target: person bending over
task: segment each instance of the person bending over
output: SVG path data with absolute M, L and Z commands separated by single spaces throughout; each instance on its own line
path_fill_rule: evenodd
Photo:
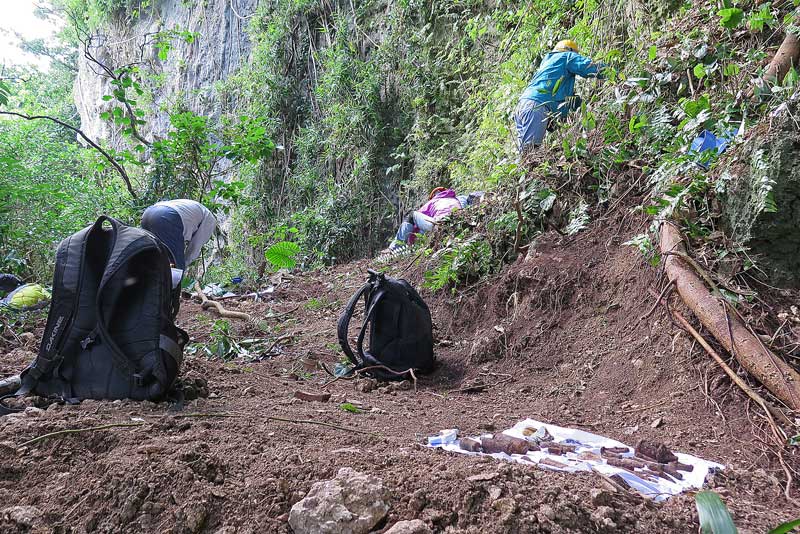
M 176 199 L 156 203 L 146 209 L 142 216 L 141 227 L 150 232 L 162 241 L 171 252 L 173 259 L 173 288 L 180 287 L 180 282 L 187 267 L 193 263 L 199 256 L 203 246 L 211 237 L 216 227 L 217 222 L 214 216 L 205 206 L 193 200 L 185 199 Z
M 514 119 L 518 137 L 518 145 L 520 152 L 541 145 L 551 117 L 565 118 L 570 111 L 580 108 L 581 98 L 575 95 L 575 76 L 602 78 L 603 64 L 594 62 L 590 59 L 580 54 L 577 43 L 572 40 L 563 40 L 556 45 L 553 51 L 546 56 L 521 95 L 514 113 Z

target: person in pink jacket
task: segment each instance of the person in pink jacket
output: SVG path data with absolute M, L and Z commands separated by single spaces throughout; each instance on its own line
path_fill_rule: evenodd
M 437 187 L 430 194 L 429 201 L 417 210 L 409 214 L 403 221 L 389 249 L 396 250 L 408 244 L 413 243 L 415 234 L 425 233 L 433 229 L 434 225 L 448 216 L 454 210 L 459 209 L 471 204 L 475 199 L 480 197 L 483 193 L 473 193 L 468 196 L 464 195 L 458 196 L 454 190 L 441 187 Z

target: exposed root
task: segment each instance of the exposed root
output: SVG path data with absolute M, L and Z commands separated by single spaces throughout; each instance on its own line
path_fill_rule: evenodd
M 245 313 L 227 310 L 227 309 L 223 307 L 221 303 L 215 301 L 209 300 L 202 290 L 200 284 L 196 280 L 194 288 L 201 300 L 201 305 L 202 309 L 215 308 L 220 317 L 240 319 L 248 321 L 252 319 L 250 315 Z
M 79 429 L 66 429 L 42 435 L 24 442 L 17 447 L 21 448 L 32 445 L 50 438 L 62 435 L 82 433 L 120 427 L 135 427 L 142 426 L 146 423 L 140 422 L 134 422 L 130 423 L 116 423 L 97 426 Z

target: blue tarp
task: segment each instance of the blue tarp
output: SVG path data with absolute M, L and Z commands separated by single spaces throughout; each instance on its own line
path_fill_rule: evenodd
M 697 164 L 706 170 L 710 167 L 709 158 L 707 152 L 713 150 L 718 155 L 722 154 L 727 148 L 730 141 L 735 136 L 735 131 L 728 132 L 723 136 L 717 136 L 708 130 L 704 130 L 701 134 L 692 141 L 689 151 L 689 153 L 697 156 Z

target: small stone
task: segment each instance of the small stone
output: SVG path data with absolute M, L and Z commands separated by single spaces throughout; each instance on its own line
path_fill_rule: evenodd
M 478 482 L 489 481 L 499 476 L 498 472 L 486 472 L 468 477 L 466 481 L 473 482 Z
M 194 503 L 196 504 L 191 504 L 184 510 L 185 518 L 185 528 L 191 533 L 200 532 L 206 521 L 208 515 L 208 511 L 204 503 Z
M 393 389 L 397 391 L 403 391 L 410 390 L 412 386 L 411 382 L 408 380 L 404 380 L 393 384 Z
M 32 506 L 11 506 L 0 511 L 0 519 L 22 526 L 30 528 L 34 527 L 43 516 L 42 512 L 37 508 Z
M 427 504 L 427 496 L 424 489 L 419 489 L 414 492 L 411 497 L 409 501 L 409 508 L 413 511 L 417 512 L 421 512 Z
M 657 418 L 650 424 L 651 428 L 655 429 L 660 427 L 663 423 L 663 418 Z
M 356 390 L 363 393 L 367 393 L 373 391 L 377 387 L 378 383 L 377 379 L 369 378 L 365 378 L 357 381 L 356 386 Z
M 598 506 L 610 506 L 613 502 L 613 496 L 610 492 L 597 488 L 593 488 L 590 492 L 591 498 L 593 505 Z
M 556 513 L 552 506 L 545 504 L 540 506 L 537 512 L 537 518 L 540 523 L 545 523 L 549 521 L 553 521 L 556 517 Z
M 502 490 L 500 487 L 496 486 L 491 486 L 488 491 L 488 494 L 491 501 L 495 501 L 499 499 L 500 498 L 502 494 Z
M 326 402 L 331 398 L 331 393 L 329 392 L 314 393 L 301 391 L 294 391 L 294 398 L 309 402 Z
M 517 508 L 517 504 L 515 500 L 510 497 L 496 499 L 492 504 L 492 508 L 498 511 L 504 516 L 508 516 L 512 515 L 516 512 Z
M 29 417 L 37 417 L 41 416 L 44 412 L 45 411 L 41 409 L 36 407 L 28 407 L 24 409 L 24 414 Z
M 400 521 L 396 523 L 388 530 L 383 533 L 385 534 L 430 534 L 432 531 L 425 522 L 419 519 L 416 519 L 408 521 Z

